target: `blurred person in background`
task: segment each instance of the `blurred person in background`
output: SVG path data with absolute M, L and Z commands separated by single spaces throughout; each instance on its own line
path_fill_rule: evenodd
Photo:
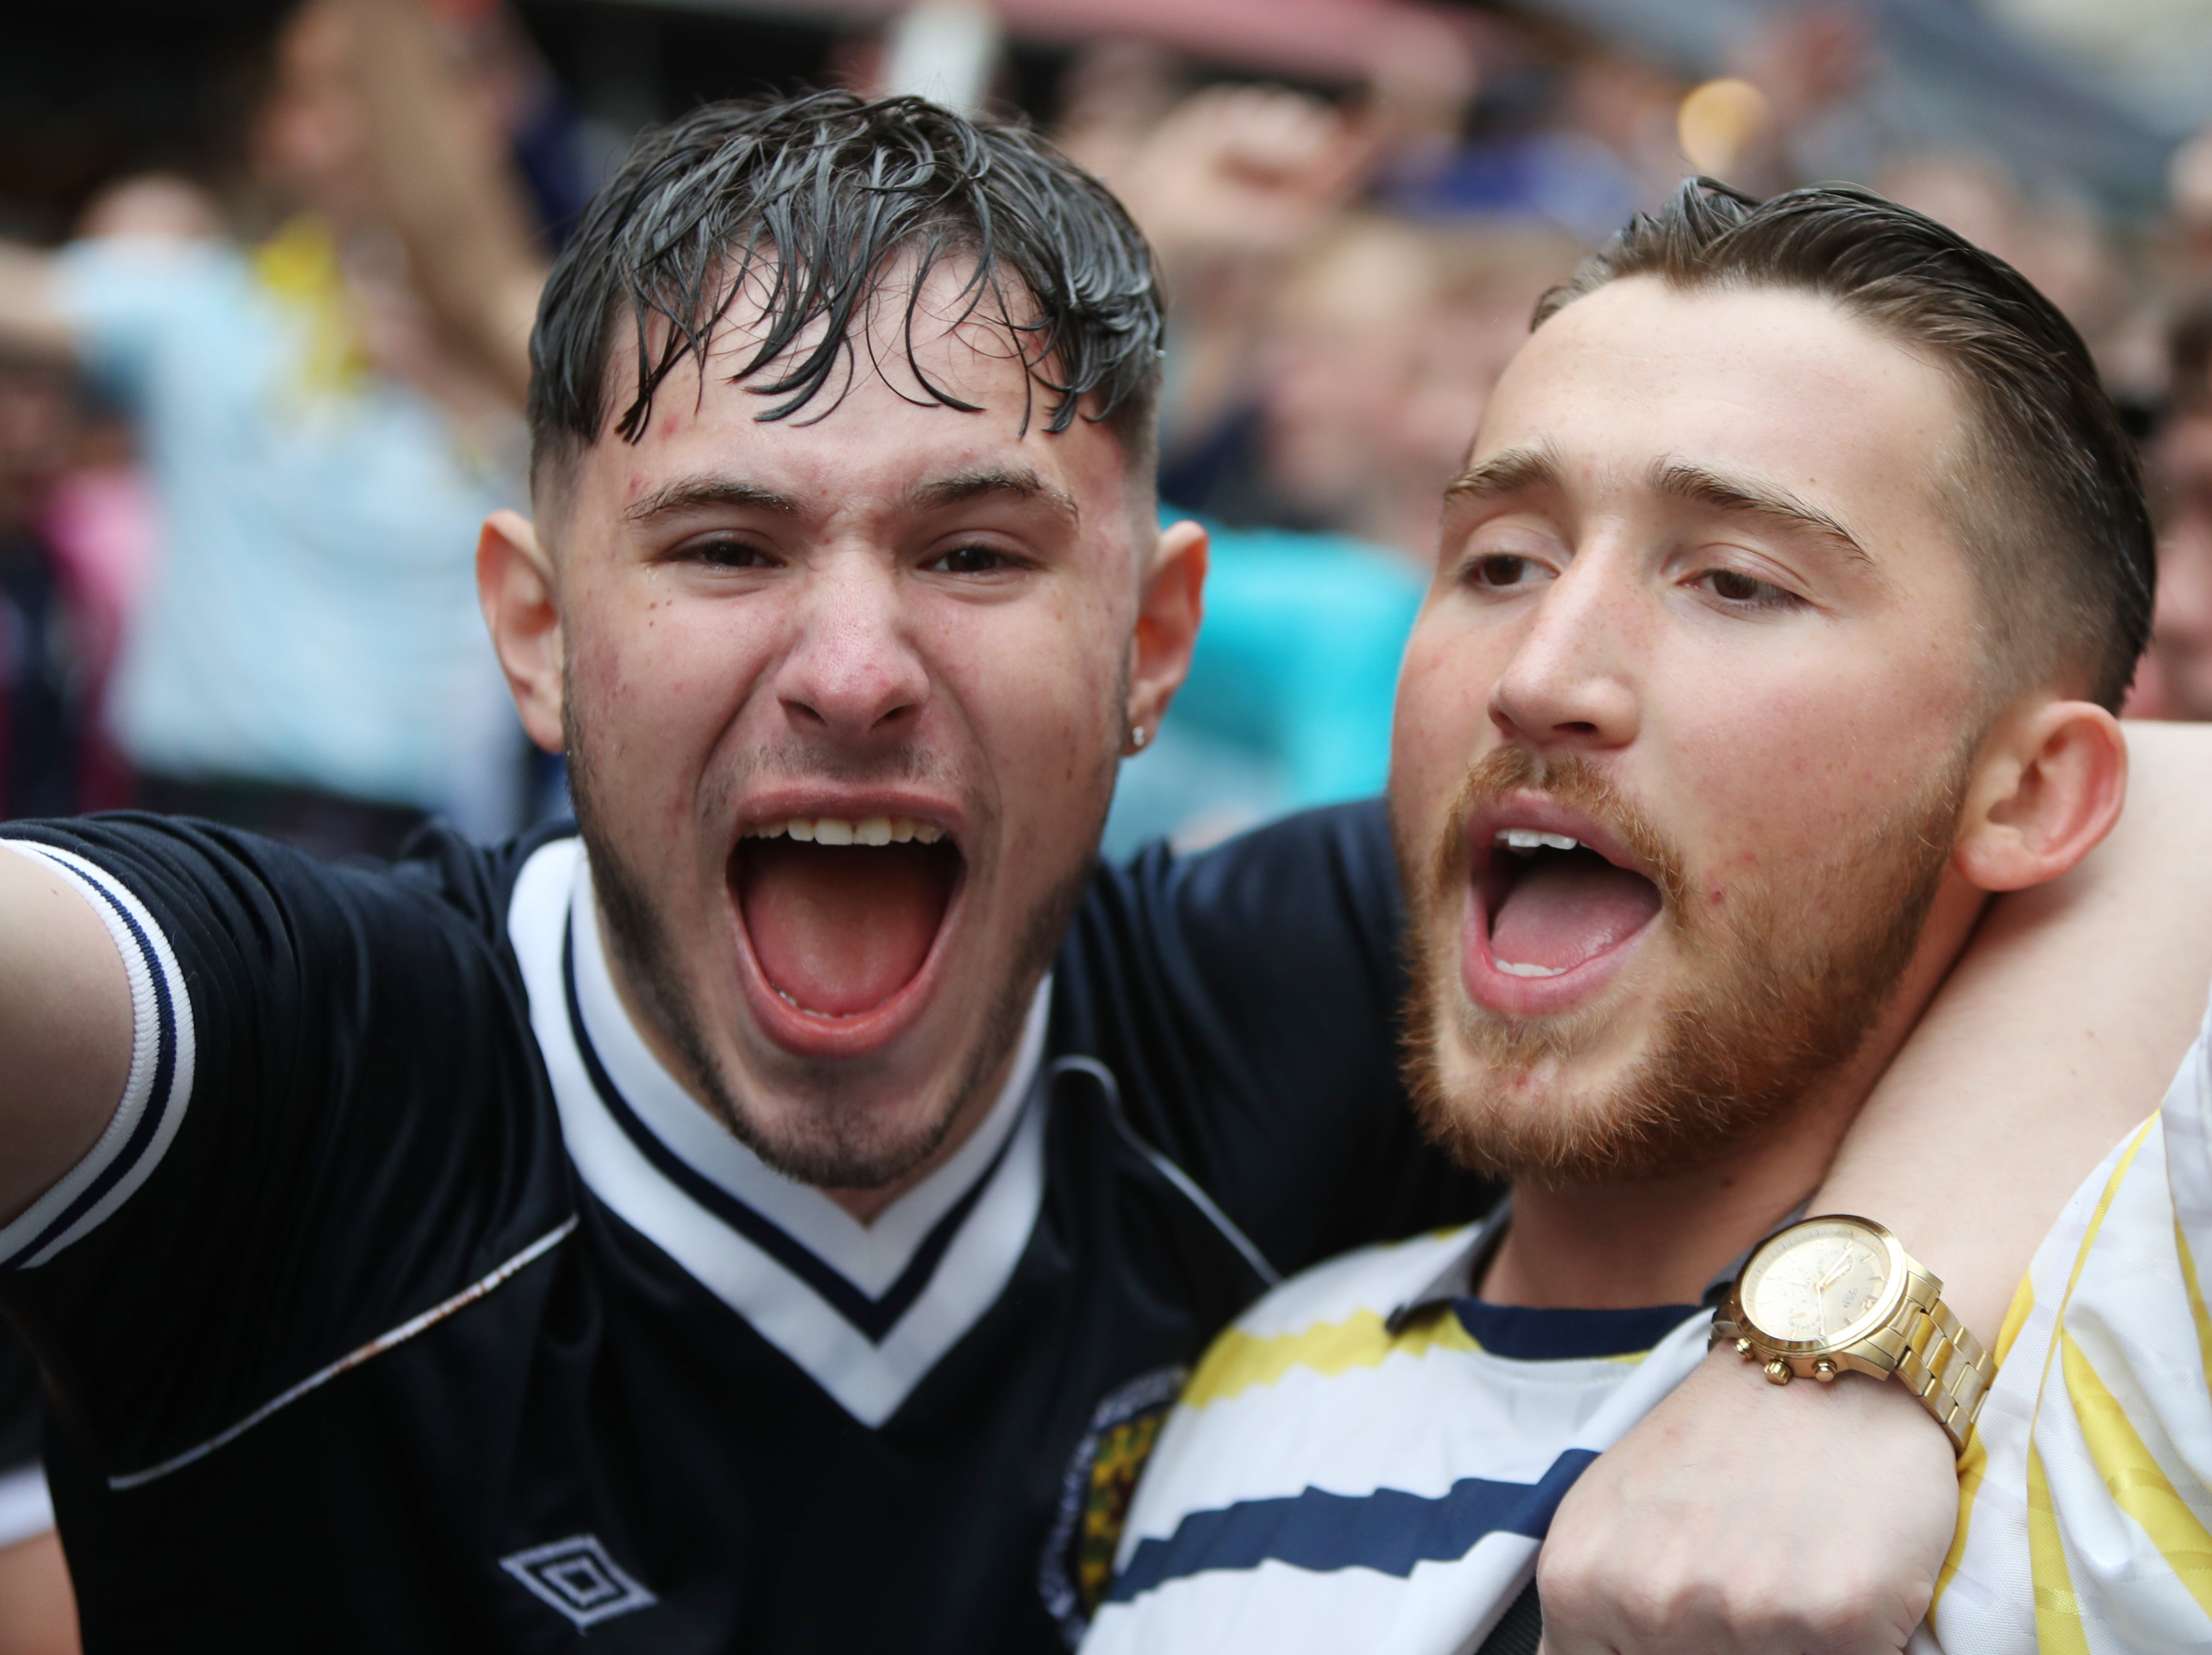
M 62 568 L 41 523 L 49 489 L 68 459 L 75 425 L 68 375 L 52 363 L 0 358 L 0 818 L 72 814 L 79 808 L 78 751 L 82 709 Z
M 1126 771 L 1105 841 L 1109 854 L 1127 853 L 1153 836 L 1197 845 L 1274 813 L 1372 794 L 1383 785 L 1398 660 L 1435 557 L 1438 502 L 1502 368 L 1519 343 L 1538 296 L 1571 267 L 1577 249 L 1565 235 L 1533 222 L 1442 226 L 1364 212 L 1340 216 L 1291 262 L 1268 309 L 1248 405 L 1163 475 L 1163 496 L 1206 517 L 1214 538 L 1207 616 L 1188 679 L 1151 754 Z
M 369 111 L 356 84 L 352 24 L 340 0 L 310 0 L 283 22 L 249 135 L 255 180 L 278 228 L 251 248 L 216 236 L 187 195 L 145 188 L 93 217 L 86 237 L 58 253 L 0 248 L 0 338 L 15 350 L 80 362 L 129 412 L 157 491 L 164 556 L 123 645 L 109 714 L 147 806 L 255 826 L 322 854 L 390 853 L 427 812 L 441 811 L 471 831 L 492 834 L 513 825 L 523 749 L 475 616 L 471 551 L 483 514 L 519 497 L 520 426 L 495 379 L 419 299 L 368 155 Z M 453 117 L 490 124 L 481 100 Z
M 1280 812 L 1372 794 L 1382 783 L 1397 662 L 1432 559 L 1437 500 L 1459 456 L 1437 431 L 1467 432 L 1540 289 L 1571 262 L 1571 246 L 1540 232 L 1455 233 L 1349 210 L 1376 178 L 1429 167 L 1473 88 L 1465 52 L 1433 52 L 1425 79 L 1406 69 L 1411 40 L 1378 41 L 1374 84 L 1345 105 L 1277 88 L 1218 85 L 1187 92 L 1164 53 L 1122 42 L 1093 49 L 1071 70 L 1057 142 L 1116 190 L 1152 242 L 1170 298 L 1162 496 L 1207 518 L 1213 536 L 1207 619 L 1185 688 L 1142 761 L 1124 771 L 1103 849 L 1121 856 L 1158 836 L 1194 848 Z
M 2212 721 L 2212 301 L 2201 300 L 2180 316 L 2172 330 L 2170 411 L 2146 455 L 2159 521 L 2159 576 L 2151 646 L 2127 708 L 2132 716 Z

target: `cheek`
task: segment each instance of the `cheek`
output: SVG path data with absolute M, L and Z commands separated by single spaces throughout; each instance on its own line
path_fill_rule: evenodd
M 1680 768 L 1671 784 L 1684 808 L 1694 860 L 1722 882 L 1766 866 L 1779 867 L 1826 859 L 1843 839 L 1862 837 L 1868 824 L 1923 794 L 1933 776 L 1948 773 L 1966 720 L 1959 686 L 1947 672 L 1937 678 L 1868 669 L 1868 665 L 1812 658 L 1762 678 L 1746 673 L 1677 700 L 1702 712 L 1675 724 L 1668 747 Z
M 1495 743 L 1489 703 L 1504 662 L 1482 631 L 1453 623 L 1449 614 L 1431 609 L 1425 611 L 1409 640 L 1402 666 L 1394 723 L 1390 788 L 1396 805 L 1417 820 L 1455 798 L 1467 770 Z
M 593 624 L 572 642 L 570 688 L 597 765 L 623 770 L 632 785 L 655 792 L 654 772 L 676 784 L 703 762 L 758 678 L 772 627 L 757 612 L 738 626 L 730 605 L 677 599 L 659 593 L 606 597 L 585 607 Z
M 1066 798 L 1070 783 L 1085 790 L 1119 742 L 1122 668 L 1133 616 L 1079 592 L 1062 592 L 1002 605 L 950 605 L 931 618 L 924 636 L 935 675 L 957 707 L 994 777 L 1004 808 L 1012 812 Z

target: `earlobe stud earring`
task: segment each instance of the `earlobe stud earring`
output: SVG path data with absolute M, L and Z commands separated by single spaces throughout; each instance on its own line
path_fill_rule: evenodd
M 1133 751 L 1141 751 L 1146 744 L 1148 737 L 1146 728 L 1141 726 L 1136 726 L 1132 730 L 1130 739 Z

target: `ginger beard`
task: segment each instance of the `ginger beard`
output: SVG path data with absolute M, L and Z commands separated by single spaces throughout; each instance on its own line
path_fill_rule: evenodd
M 788 1123 L 771 1123 L 750 1109 L 718 1064 L 653 891 L 623 857 L 601 809 L 592 746 L 572 685 L 564 698 L 563 727 L 570 789 L 610 952 L 681 1060 L 688 1080 L 728 1129 L 772 1168 L 795 1180 L 824 1189 L 878 1190 L 907 1178 L 935 1157 L 962 1117 L 978 1105 L 1018 1040 L 1034 990 L 1068 928 L 1087 881 L 1113 786 L 1114 756 L 1107 751 L 1098 787 L 1097 824 L 1031 912 L 1015 956 L 1015 969 L 992 983 L 968 986 L 979 1007 L 968 1049 L 933 1099 L 895 1123 L 841 1107 L 842 1065 L 822 1059 L 802 1064 L 805 1104 Z M 917 970 L 966 867 L 953 843 L 839 847 L 783 840 L 740 840 L 728 876 L 755 946 L 770 971 L 815 999 L 885 993 Z M 793 741 L 748 758 L 747 770 L 879 784 L 934 777 L 941 767 L 933 753 L 912 745 L 862 770 L 847 758 Z M 978 838 L 996 842 L 980 800 L 971 818 L 988 826 Z M 734 798 L 750 775 L 738 775 L 720 791 Z
M 1730 886 L 1724 916 L 1690 899 L 1684 855 L 1587 760 L 1506 747 L 1490 753 L 1468 773 L 1437 845 L 1412 846 L 1400 822 L 1398 855 L 1409 902 L 1406 1074 L 1426 1132 L 1461 1162 L 1492 1176 L 1553 1185 L 1662 1175 L 1705 1160 L 1719 1147 L 1750 1139 L 1854 1056 L 1910 964 L 1950 856 L 1971 755 L 1819 863 Z M 1670 931 L 1682 968 L 1657 1008 L 1648 1047 L 1611 1084 L 1576 1086 L 1561 1074 L 1601 1035 L 1617 1010 L 1602 1003 L 1551 1017 L 1509 1019 L 1474 1004 L 1460 982 L 1462 904 L 1485 898 L 1471 890 L 1468 822 L 1477 807 L 1533 790 L 1618 833 L 1658 893 L 1652 924 Z M 1550 902 L 1574 902 L 1573 870 L 1546 870 Z M 1614 884 L 1637 875 L 1594 868 L 1584 878 Z M 1516 892 L 1510 891 L 1483 922 L 1497 925 Z

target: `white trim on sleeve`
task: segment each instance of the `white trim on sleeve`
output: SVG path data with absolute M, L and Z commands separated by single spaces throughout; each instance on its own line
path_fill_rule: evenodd
M 191 1096 L 195 1049 L 191 1008 L 180 970 L 169 943 L 145 906 L 114 877 L 80 855 L 41 843 L 0 838 L 1 847 L 44 863 L 63 876 L 100 916 L 124 961 L 132 1000 L 133 1044 L 131 1066 L 121 1099 L 101 1136 L 82 1159 L 14 1221 L 0 1228 L 0 1268 L 37 1268 L 93 1229 L 120 1207 L 149 1177 L 174 1138 Z
M 42 1467 L 34 1462 L 0 1476 L 0 1549 L 10 1547 L 48 1532 L 56 1525 L 48 1484 Z

